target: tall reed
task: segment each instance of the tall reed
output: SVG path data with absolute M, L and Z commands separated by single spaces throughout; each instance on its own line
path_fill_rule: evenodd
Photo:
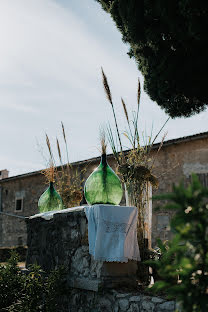
M 107 130 L 108 140 L 111 147 L 118 166 L 118 171 L 125 186 L 128 194 L 129 203 L 137 207 L 138 209 L 138 240 L 142 259 L 145 259 L 146 243 L 146 238 L 151 235 L 151 230 L 148 226 L 146 215 L 147 207 L 149 203 L 149 199 L 150 187 L 158 188 L 158 181 L 157 177 L 153 175 L 152 171 L 154 167 L 155 158 L 151 156 L 151 151 L 154 143 L 160 133 L 169 119 L 169 117 L 152 141 L 152 133 L 151 136 L 144 146 L 141 146 L 140 141 L 138 121 L 141 95 L 141 87 L 140 82 L 138 79 L 137 98 L 137 109 L 135 113 L 132 113 L 132 119 L 128 111 L 127 106 L 122 97 L 121 101 L 127 125 L 127 130 L 123 134 L 127 139 L 130 144 L 130 149 L 125 151 L 122 144 L 121 136 L 122 132 L 119 129 L 115 109 L 109 84 L 108 85 L 108 80 L 102 67 L 103 85 L 107 98 L 111 105 L 116 129 L 115 136 L 111 125 L 108 123 Z M 164 142 L 165 137 L 164 135 L 156 154 L 157 156 Z M 119 148 L 116 143 L 118 138 Z

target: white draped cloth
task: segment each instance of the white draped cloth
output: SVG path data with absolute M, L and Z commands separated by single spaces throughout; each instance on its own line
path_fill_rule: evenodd
M 88 221 L 89 252 L 94 258 L 96 260 L 111 262 L 128 262 L 128 260 L 133 260 L 140 261 L 140 255 L 137 238 L 137 218 L 138 212 L 136 207 L 119 206 L 99 204 L 85 207 L 85 211 Z

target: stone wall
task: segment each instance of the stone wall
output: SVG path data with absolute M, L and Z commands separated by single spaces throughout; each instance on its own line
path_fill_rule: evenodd
M 72 209 L 66 209 L 54 214 L 52 213 L 47 220 L 39 216 L 34 217 L 27 219 L 28 247 L 26 265 L 37 263 L 47 272 L 57 268 L 62 265 L 66 268 L 68 284 L 78 288 L 96 291 L 103 288 L 111 288 L 115 286 L 126 285 L 135 287 L 136 283 L 136 279 L 135 275 L 137 270 L 137 266 L 136 261 L 129 261 L 129 264 L 123 263 L 115 265 L 115 263 L 104 263 L 100 261 L 96 261 L 89 255 L 88 234 L 88 228 L 87 221 L 83 207 Z
M 47 272 L 62 265 L 66 268 L 66 277 L 68 288 L 68 292 L 62 297 L 60 297 L 60 311 L 65 312 L 157 312 L 173 312 L 175 309 L 175 302 L 166 300 L 158 297 L 146 295 L 139 290 L 137 283 L 137 278 L 134 269 L 134 264 L 130 261 L 127 263 L 107 263 L 99 261 L 95 261 L 89 253 L 88 239 L 87 230 L 88 226 L 84 211 L 82 207 L 75 210 L 68 209 L 46 216 L 45 219 L 38 215 L 27 220 L 28 238 L 27 268 L 30 264 L 37 263 Z
M 61 304 L 60 302 L 62 312 L 174 312 L 176 308 L 176 303 L 173 301 L 168 301 L 162 298 L 153 296 L 144 295 L 137 291 L 113 290 L 109 290 L 97 292 L 76 289 L 72 289 L 66 297 L 61 299 Z
M 208 133 L 204 134 L 165 142 L 164 145 L 156 157 L 154 171 L 155 175 L 159 177 L 159 187 L 157 191 L 153 191 L 153 195 L 169 192 L 171 191 L 173 183 L 178 183 L 183 177 L 187 182 L 191 173 L 195 172 L 202 178 L 202 182 L 208 185 Z M 3 212 L 12 213 L 17 215 L 30 216 L 38 212 L 37 203 L 40 196 L 46 188 L 44 177 L 38 172 L 23 175 L 6 179 L 0 180 L 0 186 L 2 189 L 2 208 Z M 0 247 L 8 247 L 22 245 L 26 245 L 26 229 L 24 221 L 11 217 L 0 215 Z M 169 229 L 169 223 L 173 213 L 166 211 L 155 212 L 154 207 L 161 203 L 154 202 L 153 207 L 152 234 L 152 242 L 155 246 L 157 236 L 164 240 L 171 238 L 171 233 Z M 86 168 L 86 172 L 83 179 L 86 179 L 89 175 L 97 166 L 99 162 L 99 157 L 87 161 L 79 162 L 74 164 L 74 168 Z M 15 211 L 15 197 L 23 195 L 23 210 L 19 212 Z M 115 162 L 112 156 L 108 156 L 108 160 L 110 165 L 115 169 Z M 155 156 L 157 152 L 158 145 L 155 145 L 151 155 Z

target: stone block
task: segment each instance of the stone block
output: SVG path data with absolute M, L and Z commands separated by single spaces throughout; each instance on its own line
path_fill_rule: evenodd
M 119 302 L 119 307 L 121 312 L 126 312 L 128 310 L 129 306 L 129 300 L 125 299 L 120 299 Z
M 153 312 L 155 308 L 155 305 L 150 301 L 144 300 L 142 303 L 142 312 Z
M 67 281 L 68 285 L 73 288 L 77 288 L 86 290 L 98 292 L 101 287 L 102 289 L 102 282 L 99 280 L 92 279 L 86 278 L 78 278 L 74 277 L 72 278 L 68 278 Z
M 139 296 L 134 296 L 130 297 L 129 301 L 132 302 L 137 302 L 141 301 L 141 297 Z
M 100 311 L 104 311 L 109 312 L 113 311 L 112 308 L 112 304 L 110 300 L 105 297 L 103 297 L 98 300 L 98 304 Z
M 162 311 L 160 312 L 166 311 L 164 312 L 168 311 L 167 312 L 171 311 L 169 312 L 174 312 L 175 308 L 175 302 L 173 301 L 168 301 L 163 303 L 158 305 L 157 307 L 158 311 L 157 309 L 158 312 Z
M 139 305 L 135 303 L 131 304 L 131 305 L 127 312 L 140 312 L 141 311 Z
M 155 303 L 160 303 L 164 302 L 164 299 L 162 299 L 158 297 L 152 297 L 152 302 Z

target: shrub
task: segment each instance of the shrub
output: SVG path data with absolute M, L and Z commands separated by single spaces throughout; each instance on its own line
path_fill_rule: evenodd
M 147 263 L 157 269 L 160 280 L 154 284 L 151 290 L 157 292 L 163 291 L 167 294 L 169 298 L 176 298 L 181 305 L 182 311 L 191 312 L 200 312 L 208 311 L 208 222 L 208 206 L 207 202 L 208 194 L 208 189 L 201 185 L 196 175 L 192 175 L 192 183 L 185 189 L 183 182 L 178 186 L 173 186 L 173 193 L 166 195 L 156 196 L 155 199 L 165 199 L 171 201 L 163 208 L 177 211 L 171 222 L 171 229 L 175 234 L 172 240 L 165 244 L 158 240 L 158 244 L 161 250 L 161 255 L 160 259 L 147 261 Z
M 18 257 L 16 253 L 12 252 L 7 264 L 0 266 L 0 311 L 19 312 L 53 312 L 58 311 L 58 298 L 65 291 L 65 286 L 63 282 L 64 278 L 64 272 L 63 268 L 53 271 L 47 276 L 38 265 L 32 265 L 29 269 L 28 273 L 23 273 L 17 265 L 18 263 Z

